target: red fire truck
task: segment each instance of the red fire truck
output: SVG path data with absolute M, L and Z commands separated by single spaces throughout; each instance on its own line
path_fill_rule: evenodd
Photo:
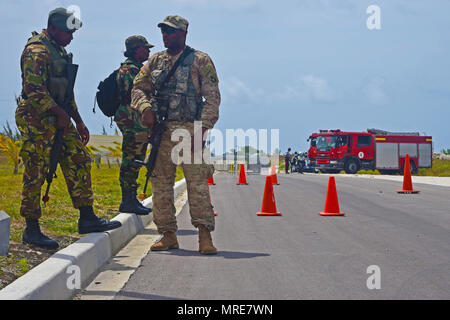
M 336 130 L 320 130 L 319 133 L 313 133 L 308 140 L 311 144 L 308 153 L 309 160 L 311 166 L 323 172 L 336 173 L 344 169 L 346 173 L 354 174 L 361 169 L 370 170 L 378 169 L 382 174 L 397 173 L 402 173 L 405 161 L 405 155 L 408 154 L 410 158 L 411 171 L 416 172 L 418 168 L 431 168 L 432 164 L 432 136 L 421 136 L 416 132 L 389 132 L 377 129 L 367 129 L 367 132 L 345 132 L 338 129 Z

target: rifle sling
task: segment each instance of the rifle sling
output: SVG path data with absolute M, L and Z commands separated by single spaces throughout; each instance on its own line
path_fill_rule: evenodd
M 194 51 L 193 49 L 188 46 L 186 46 L 182 53 L 176 61 L 168 73 L 166 77 L 162 82 L 160 86 L 161 87 L 165 86 L 170 79 L 173 75 L 178 67 L 181 63 L 190 53 Z

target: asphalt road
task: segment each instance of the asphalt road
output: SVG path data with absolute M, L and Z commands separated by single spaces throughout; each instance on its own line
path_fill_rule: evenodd
M 450 188 L 414 183 L 414 189 L 420 190 L 421 194 L 399 195 L 394 191 L 401 188 L 401 183 L 392 181 L 336 176 L 336 183 L 341 211 L 345 213 L 345 217 L 325 217 L 318 214 L 324 207 L 328 177 L 324 175 L 278 175 L 279 186 L 274 186 L 276 205 L 282 216 L 257 216 L 256 212 L 260 211 L 265 180 L 265 176 L 247 175 L 249 186 L 236 186 L 238 175 L 218 174 L 215 178 L 216 185 L 210 187 L 213 205 L 218 213 L 213 240 L 220 253 L 215 256 L 204 256 L 198 253 L 197 231 L 191 226 L 187 203 L 178 217 L 180 249 L 163 252 L 150 252 L 115 299 L 372 299 L 450 299 Z M 368 289 L 367 280 L 377 275 L 367 272 L 368 266 L 379 266 L 380 289 Z

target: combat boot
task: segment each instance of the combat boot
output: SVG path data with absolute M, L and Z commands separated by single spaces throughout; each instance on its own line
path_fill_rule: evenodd
M 94 213 L 92 206 L 79 207 L 80 213 L 80 218 L 78 221 L 78 229 L 80 234 L 84 234 L 96 232 L 102 232 L 114 229 L 121 227 L 121 223 L 118 221 L 109 221 L 105 219 L 97 217 Z
M 204 226 L 203 225 L 199 225 L 198 229 L 199 233 L 199 249 L 200 253 L 205 254 L 217 254 L 217 250 L 214 246 L 212 240 L 211 234 L 209 230 Z
M 136 197 L 136 189 L 128 189 L 124 187 L 122 187 L 122 201 L 119 207 L 119 211 L 121 212 L 130 213 L 134 213 L 137 215 L 148 215 L 151 211 L 151 209 L 147 208 L 140 204 Z
M 157 242 L 150 247 L 151 251 L 164 251 L 172 249 L 178 249 L 179 245 L 177 240 L 176 233 L 172 231 L 167 231 L 163 233 L 163 237 Z
M 142 201 L 137 200 L 137 188 L 132 188 L 130 194 L 131 192 L 131 199 L 134 199 L 138 206 L 144 209 L 149 213 L 152 212 L 152 209 L 145 206 L 140 202 Z
M 23 243 L 28 244 L 34 245 L 38 247 L 50 250 L 56 250 L 59 246 L 58 242 L 47 237 L 41 232 L 38 219 L 26 219 L 26 227 L 24 231 L 22 239 Z

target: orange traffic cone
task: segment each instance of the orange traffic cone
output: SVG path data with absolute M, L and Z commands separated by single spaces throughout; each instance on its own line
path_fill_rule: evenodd
M 209 193 L 209 197 L 211 205 L 212 205 L 212 202 L 210 192 Z M 218 214 L 218 212 L 214 211 L 214 215 L 217 216 Z M 208 192 L 209 190 L 209 185 L 208 187 Z
M 321 212 L 318 214 L 326 216 L 331 215 L 340 216 L 344 216 L 345 214 L 340 212 L 337 193 L 336 189 L 335 178 L 332 176 L 330 176 L 328 185 L 327 194 L 324 212 Z
M 246 178 L 244 166 L 245 165 L 241 164 L 240 169 L 239 181 L 238 181 L 237 185 L 248 185 Z
M 210 178 L 208 178 L 207 181 L 208 185 L 216 185 L 214 181 L 214 178 L 212 177 Z
M 261 212 L 257 212 L 258 217 L 259 216 L 279 216 L 283 215 L 279 212 L 277 212 L 273 188 L 272 176 L 270 175 L 266 177 L 266 180 L 264 192 L 262 205 Z
M 410 164 L 409 154 L 406 154 L 405 157 L 404 171 L 403 188 L 402 190 L 397 190 L 397 193 L 403 193 L 401 194 L 408 193 L 418 193 L 421 191 L 413 190 L 412 183 Z
M 280 185 L 280 184 L 277 179 L 277 175 L 275 174 L 273 174 L 272 176 L 271 174 L 272 180 L 273 185 Z
M 275 164 L 272 165 L 271 174 L 270 174 L 272 177 L 272 183 L 275 185 L 280 185 L 277 179 L 276 169 Z

